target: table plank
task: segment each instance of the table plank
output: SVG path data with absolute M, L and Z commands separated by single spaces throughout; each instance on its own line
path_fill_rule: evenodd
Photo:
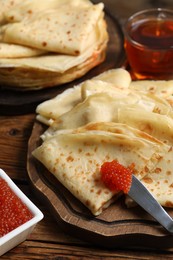
M 12 179 L 25 180 L 26 178 L 26 163 L 27 145 L 28 139 L 31 133 L 31 131 L 33 123 L 35 116 L 34 114 L 28 114 L 30 115 L 22 116 L 1 116 L 0 119 L 0 149 L 1 153 L 0 160 L 0 167 L 4 169 L 9 175 Z
M 6 259 L 12 259 L 16 260 L 23 259 L 27 260 L 36 259 L 44 259 L 59 260 L 57 259 L 65 260 L 70 259 L 68 260 L 75 259 L 81 260 L 90 259 L 102 259 L 106 260 L 121 259 L 119 260 L 126 259 L 144 260 L 151 259 L 149 260 L 160 259 L 168 259 L 166 260 L 172 259 L 172 253 L 163 252 L 159 255 L 154 251 L 147 252 L 149 251 L 133 251 L 125 250 L 127 251 L 122 250 L 110 251 L 96 248 L 88 247 L 81 247 L 74 245 L 73 246 L 69 245 L 50 243 L 46 244 L 38 241 L 33 241 L 27 240 L 19 246 L 15 248 L 3 256 L 1 259 L 5 260 Z

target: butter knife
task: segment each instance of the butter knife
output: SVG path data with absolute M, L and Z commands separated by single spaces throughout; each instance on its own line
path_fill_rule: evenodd
M 144 209 L 168 231 L 172 234 L 173 234 L 173 220 L 171 217 L 164 209 L 156 200 L 154 197 L 142 183 L 133 175 L 132 178 L 132 184 L 128 194 L 132 199 Z

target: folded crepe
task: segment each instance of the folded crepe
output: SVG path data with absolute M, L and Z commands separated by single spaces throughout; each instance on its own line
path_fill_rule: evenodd
M 12 0 L 14 1 L 8 0 L 0 0 L 0 7 L 1 5 L 0 12 L 0 24 L 4 24 L 5 22 L 5 13 L 14 8 L 16 8 L 14 7 L 22 1 L 20 0 Z
M 94 50 L 92 49 L 88 50 L 81 55 L 77 56 L 49 54 L 45 54 L 41 56 L 36 57 L 5 59 L 4 58 L 0 59 L 0 80 L 2 85 L 9 88 L 23 91 L 28 90 L 36 90 L 44 88 L 47 88 L 70 82 L 86 74 L 90 70 L 104 61 L 105 57 L 106 41 L 101 45 L 97 47 L 99 48 Z
M 105 93 L 98 93 L 92 95 L 87 98 L 82 102 L 78 104 L 68 112 L 58 117 L 50 126 L 47 131 L 43 134 L 42 138 L 46 138 L 51 135 L 56 134 L 56 131 L 62 129 L 74 129 L 85 125 L 91 122 L 117 122 L 118 110 L 121 106 L 128 105 L 129 107 L 137 102 L 137 98 L 136 96 L 132 96 L 124 97 L 121 101 L 118 97 L 116 98 L 115 98 Z
M 155 96 L 164 98 L 171 106 L 173 109 L 173 80 L 155 80 L 157 81 L 151 80 L 142 80 L 138 81 L 134 81 L 130 84 L 129 88 L 138 91 L 144 91 L 148 93 L 152 94 Z
M 15 58 L 32 57 L 41 55 L 45 53 L 45 51 L 29 47 L 13 44 L 4 43 L 0 43 L 0 59 L 3 58 Z
M 95 124 L 90 124 L 69 132 L 62 132 L 44 141 L 42 145 L 33 151 L 33 155 L 41 162 L 42 162 L 49 171 L 77 198 L 96 215 L 100 214 L 104 208 L 108 207 L 118 193 L 110 191 L 102 182 L 100 176 L 100 166 L 106 161 L 117 160 L 126 167 L 133 163 L 135 164 L 134 174 L 139 178 L 141 178 L 154 168 L 155 164 L 160 160 L 169 149 L 169 146 L 150 136 L 136 129 L 123 124 L 111 123 L 101 123 Z
M 94 45 L 98 42 L 100 37 L 99 34 L 101 33 L 98 29 L 98 25 L 101 20 L 102 22 L 103 14 L 103 5 L 101 2 L 100 4 L 83 7 L 82 5 L 78 5 L 73 8 L 66 4 L 61 6 L 57 9 L 50 9 L 43 12 L 40 12 L 33 16 L 25 19 L 20 22 L 16 23 L 10 23 L 1 28 L 1 41 L 8 43 L 13 43 L 45 50 L 49 52 L 53 52 L 72 55 L 77 55 L 81 54 L 89 48 L 94 44 Z
M 60 116 L 65 113 L 69 111 L 76 105 L 81 102 L 81 87 L 79 84 L 78 86 L 74 86 L 73 88 L 66 89 L 65 91 L 58 95 L 56 97 L 49 100 L 47 100 L 43 102 L 36 107 L 37 116 L 37 120 L 49 126 L 50 125 Z
M 151 98 L 146 95 L 139 95 L 133 92 L 127 93 L 122 92 L 120 96 L 115 89 L 114 97 L 113 93 L 105 92 L 95 93 L 85 98 L 83 102 L 80 102 L 73 107 L 68 111 L 58 116 L 58 113 L 54 117 L 50 114 L 52 120 L 48 122 L 50 122 L 50 126 L 47 131 L 46 130 L 42 136 L 44 140 L 51 135 L 57 134 L 55 132 L 64 129 L 74 129 L 85 125 L 91 122 L 120 122 L 121 111 L 125 111 L 129 112 L 135 110 L 139 119 L 143 111 L 148 112 L 147 116 L 149 117 L 151 113 L 152 114 L 162 113 L 163 115 L 172 116 L 169 105 L 168 103 L 168 107 L 163 103 L 157 103 L 155 99 Z M 43 117 L 38 116 L 37 118 L 44 123 Z M 131 119 L 125 116 L 125 124 Z M 57 105 L 61 103 L 58 102 Z M 56 108 L 58 109 L 58 105 Z M 142 123 L 141 126 L 142 129 Z
M 4 11 L 4 20 L 7 24 L 8 21 L 9 23 L 14 22 L 19 22 L 26 18 L 26 17 L 30 17 L 41 11 L 44 11 L 48 9 L 56 9 L 63 5 L 68 5 L 70 2 L 70 5 L 76 6 L 80 5 L 81 6 L 88 6 L 93 4 L 88 0 L 44 0 L 40 1 L 36 0 L 30 0 L 20 1 L 22 0 L 14 1 L 10 1 L 6 0 L 2 2 L 7 2 L 6 4 L 6 6 L 8 2 L 15 2 L 15 6 L 13 3 L 13 8 L 6 8 Z
M 169 207 L 172 208 L 173 206 L 173 165 L 172 161 L 173 155 L 173 147 L 171 146 L 170 150 L 165 154 L 164 159 L 158 162 L 157 166 L 149 173 L 141 180 L 143 183 L 149 190 L 160 204 L 165 207 Z
M 78 85 L 66 90 L 61 94 L 58 95 L 54 98 L 46 101 L 38 105 L 36 109 L 37 114 L 37 119 L 47 125 L 50 125 L 63 114 L 70 111 L 70 110 L 83 101 L 90 95 L 98 93 L 108 93 L 113 96 L 118 95 L 118 97 L 124 95 L 129 93 L 128 89 L 131 79 L 129 72 L 121 68 L 113 69 L 105 72 L 95 77 L 90 80 L 87 80 Z
M 111 69 L 104 72 L 96 76 L 97 77 L 92 78 L 92 80 L 99 80 L 104 82 L 111 83 L 116 87 L 120 88 L 121 89 L 125 89 L 129 88 L 130 84 L 132 81 L 130 74 L 128 71 L 122 68 L 118 68 L 114 69 Z
M 104 61 L 108 40 L 108 35 L 103 11 L 104 5 L 101 3 L 94 6 L 89 0 L 73 1 L 68 0 L 58 1 L 45 1 L 41 5 L 38 1 L 28 1 L 16 5 L 14 9 L 7 12 L 13 21 L 9 22 L 0 28 L 0 40 L 2 44 L 6 44 L 6 51 L 10 44 L 19 45 L 15 53 L 6 56 L 0 57 L 0 80 L 2 85 L 14 89 L 25 90 L 45 88 L 69 82 L 84 75 L 90 70 Z M 22 56 L 21 53 L 17 58 L 17 53 L 20 47 L 25 47 L 32 52 L 38 52 L 39 56 L 29 55 Z M 15 14 L 10 16 L 10 12 Z M 39 51 L 43 51 L 41 56 Z M 24 14 L 28 11 L 28 15 Z
M 119 110 L 118 121 L 122 123 L 126 124 L 147 133 L 170 146 L 170 149 L 158 163 L 148 174 L 141 179 L 141 181 L 148 189 L 152 193 L 156 199 L 162 206 L 169 207 L 173 207 L 173 159 L 172 161 L 173 155 L 173 119 L 167 115 L 163 115 L 150 112 L 142 110 L 140 111 L 134 108 L 132 109 L 123 108 Z M 128 198 L 126 201 L 127 206 L 129 207 L 133 205 L 133 201 Z
M 155 113 L 151 111 L 147 111 L 142 109 L 140 110 L 135 107 L 131 108 L 128 108 L 124 107 L 119 109 L 118 114 L 118 118 L 117 120 L 118 122 L 126 124 L 142 131 L 149 134 L 165 143 L 170 144 L 168 145 L 173 145 L 173 118 L 172 118 L 168 115 L 166 115 Z
M 129 88 L 134 89 L 138 91 L 145 91 L 148 93 L 149 93 L 162 97 L 166 98 L 167 97 L 173 94 L 173 80 L 140 80 L 136 81 L 132 81 L 129 87 Z
M 57 128 L 69 128 L 78 127 L 84 124 L 95 121 L 117 121 L 117 111 L 122 107 L 128 106 L 128 108 L 133 107 L 153 112 L 159 114 L 168 115 L 173 118 L 172 107 L 170 103 L 162 96 L 159 96 L 153 93 L 145 91 L 142 87 L 139 89 L 132 88 L 131 78 L 129 73 L 124 69 L 112 69 L 101 74 L 89 80 L 85 81 L 71 89 L 65 91 L 60 95 L 50 100 L 44 102 L 37 106 L 36 110 L 38 120 L 50 126 L 55 122 Z
M 93 176 L 99 177 L 99 168 L 104 161 L 109 161 L 116 159 L 126 166 L 133 162 L 136 166 L 134 172 L 137 176 L 162 205 L 168 207 L 173 207 L 173 165 L 172 161 L 173 155 L 173 107 L 171 102 L 172 92 L 172 81 L 139 81 L 131 82 L 128 72 L 122 69 L 115 69 L 104 73 L 84 82 L 65 92 L 53 99 L 40 104 L 37 108 L 37 119 L 50 126 L 41 136 L 43 142 L 42 146 L 34 151 L 34 155 L 78 198 L 95 214 L 98 214 L 114 200 L 117 194 L 103 189 L 100 198 L 97 194 L 100 190 L 93 180 Z M 79 179 L 78 186 L 70 182 L 69 176 L 75 178 L 75 173 Z M 86 203 L 84 190 L 92 190 L 92 196 L 90 192 L 87 193 L 87 198 L 92 203 Z M 81 180 L 86 173 L 88 179 L 87 184 Z M 131 200 L 126 198 L 126 203 L 129 208 L 132 205 Z M 153 148 L 153 143 L 160 148 L 156 151 Z M 61 176 L 61 172 L 64 172 L 65 166 L 65 178 Z M 65 153 L 58 151 L 62 148 Z M 67 159 L 66 163 L 63 163 L 66 157 Z M 87 174 L 91 171 L 91 175 Z M 54 163 L 56 167 L 53 168 Z

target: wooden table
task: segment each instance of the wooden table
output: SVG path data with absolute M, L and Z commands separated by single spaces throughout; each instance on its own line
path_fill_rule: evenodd
M 76 238 L 75 237 L 64 232 L 61 227 L 50 213 L 45 205 L 35 197 L 31 190 L 29 185 L 26 167 L 27 145 L 35 118 L 35 114 L 31 113 L 31 114 L 8 116 L 0 115 L 0 167 L 5 170 L 8 174 L 24 192 L 42 211 L 44 215 L 44 219 L 38 224 L 27 240 L 1 257 L 1 259 L 26 259 L 84 259 L 165 259 L 173 259 L 173 248 L 168 250 L 134 250 L 126 249 L 106 250 L 92 245 Z M 106 7 L 122 21 L 134 12 L 143 9 L 155 7 L 173 7 L 173 1 L 163 0 L 158 1 L 136 0 L 126 1 L 128 0 L 105 0 Z

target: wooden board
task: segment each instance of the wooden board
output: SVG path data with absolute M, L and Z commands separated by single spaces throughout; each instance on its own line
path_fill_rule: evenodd
M 54 87 L 46 89 L 30 91 L 15 91 L 6 89 L 0 86 L 0 109 L 1 115 L 13 115 L 24 114 L 34 112 L 37 105 L 42 102 L 46 100 L 54 97 L 63 91 L 67 88 L 71 87 L 85 80 L 93 77 L 109 69 L 122 66 L 123 62 L 124 64 L 125 57 L 123 45 L 123 33 L 119 24 L 117 20 L 108 14 L 106 14 L 106 20 L 108 25 L 109 41 L 107 50 L 106 54 L 106 58 L 104 62 L 90 71 L 84 76 L 79 79 L 64 85 Z
M 157 249 L 173 247 L 173 236 L 169 235 L 151 216 L 138 206 L 130 209 L 127 209 L 124 203 L 124 198 L 122 198 L 112 205 L 97 217 L 94 217 L 84 205 L 79 201 L 65 188 L 57 180 L 45 167 L 32 156 L 32 151 L 41 144 L 40 136 L 46 128 L 41 123 L 35 122 L 31 136 L 29 141 L 28 150 L 27 167 L 29 179 L 34 192 L 48 207 L 59 224 L 66 232 L 97 245 L 108 248 L 118 248 L 122 247 L 126 248 L 130 247 L 143 248 L 159 248 Z M 169 209 L 168 212 L 173 217 L 173 210 Z

